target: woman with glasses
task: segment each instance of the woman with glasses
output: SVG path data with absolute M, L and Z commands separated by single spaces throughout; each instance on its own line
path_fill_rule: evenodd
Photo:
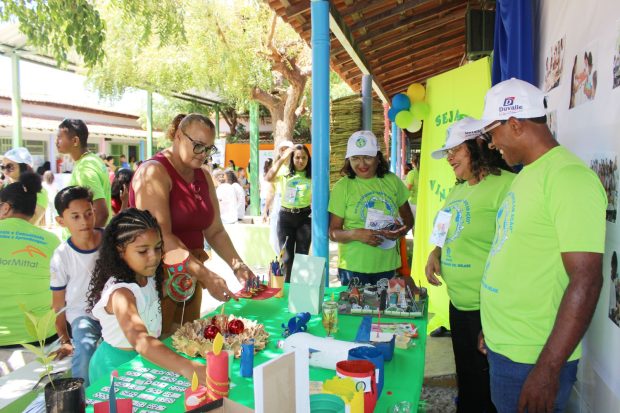
M 348 285 L 354 277 L 363 284 L 369 283 L 375 284 L 382 278 L 392 279 L 401 262 L 398 239 L 406 234 L 413 226 L 413 217 L 408 202 L 409 192 L 402 181 L 395 175 L 389 171 L 388 165 L 378 147 L 375 135 L 370 131 L 359 131 L 352 134 L 348 141 L 344 165 L 341 171 L 342 177 L 334 186 L 330 194 L 329 208 L 330 216 L 329 235 L 331 240 L 337 242 L 339 251 L 338 276 L 343 285 Z M 413 283 L 409 283 L 410 288 L 414 288 Z
M 285 252 L 283 258 L 285 282 L 290 282 L 291 273 L 295 253 L 308 254 L 311 240 L 311 157 L 307 147 L 298 144 L 291 147 L 276 161 L 265 176 L 266 180 L 280 186 L 280 208 L 277 232 L 280 249 L 284 248 Z M 288 166 L 285 175 L 278 174 L 280 169 L 286 162 Z
M 167 135 L 172 144 L 141 165 L 136 172 L 130 186 L 130 206 L 149 211 L 157 220 L 162 229 L 164 252 L 174 251 L 182 256 L 189 251 L 189 260 L 186 265 L 186 270 L 192 276 L 218 300 L 228 301 L 233 295 L 223 278 L 206 268 L 203 264 L 209 257 L 203 248 L 205 240 L 224 261 L 229 265 L 240 282 L 254 278 L 254 274 L 240 258 L 222 224 L 216 193 L 212 179 L 205 165 L 207 159 L 217 152 L 215 142 L 215 127 L 211 120 L 200 114 L 179 115 L 175 117 L 168 130 Z M 198 287 L 192 298 L 183 305 L 165 297 L 162 301 L 162 335 L 171 335 L 174 321 L 191 321 L 200 317 L 202 289 Z
M 498 210 L 515 176 L 497 151 L 490 149 L 484 138 L 479 132 L 470 133 L 464 132 L 471 128 L 472 118 L 464 118 L 448 128 L 446 145 L 431 154 L 434 159 L 441 159 L 445 157 L 454 171 L 457 181 L 446 200 L 441 214 L 436 217 L 436 227 L 441 220 L 449 228 L 442 239 L 435 238 L 437 247 L 429 255 L 425 271 L 429 283 L 436 286 L 441 285 L 438 275 L 446 282 L 450 303 L 449 311 L 451 334 L 456 367 L 458 386 L 457 412 L 490 413 L 497 411 L 491 401 L 487 360 L 477 349 L 478 334 L 481 330 L 480 309 L 480 287 L 485 264 L 494 238 Z
M 28 333 L 24 320 L 24 314 L 20 306 L 21 303 L 38 317 L 49 311 L 52 298 L 50 287 L 50 260 L 54 251 L 59 244 L 59 239 L 53 234 L 35 226 L 31 222 L 36 210 L 37 195 L 42 187 L 40 176 L 32 172 L 22 172 L 18 179 L 0 190 L 0 285 L 0 312 L 2 316 L 0 340 L 0 346 L 13 345 L 32 342 L 35 338 Z M 52 322 L 45 334 L 45 338 L 54 335 L 54 325 Z
M 6 182 L 10 183 L 17 182 L 22 173 L 27 172 L 33 172 L 33 158 L 27 148 L 23 147 L 19 147 L 10 150 L 4 154 L 0 170 L 7 177 Z M 35 212 L 31 219 L 31 223 L 35 225 L 39 225 L 48 205 L 48 195 L 46 190 L 43 189 L 37 193 L 37 200 Z

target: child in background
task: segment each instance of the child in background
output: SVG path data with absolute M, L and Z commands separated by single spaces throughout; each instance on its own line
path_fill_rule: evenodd
M 198 375 L 199 382 L 206 382 L 206 370 L 202 364 L 187 359 L 175 353 L 158 340 L 162 328 L 161 301 L 162 297 L 163 271 L 161 262 L 163 245 L 160 227 L 154 217 L 147 211 L 130 208 L 115 216 L 106 228 L 99 258 L 96 263 L 88 294 L 88 305 L 94 315 L 101 322 L 103 339 L 90 362 L 89 374 L 91 384 L 102 378 L 109 378 L 112 371 L 139 354 L 153 363 L 191 379 L 194 372 Z
M 87 305 L 86 296 L 100 245 L 103 237 L 103 230 L 95 228 L 95 217 L 93 209 L 93 194 L 88 188 L 70 185 L 57 193 L 54 203 L 57 213 L 56 221 L 62 227 L 68 229 L 71 236 L 55 250 L 50 266 L 51 277 L 50 286 L 52 293 L 52 307 L 58 314 L 56 321 L 56 331 L 60 340 L 60 348 L 55 352 L 57 360 L 73 354 L 71 365 L 73 377 L 83 378 L 85 386 L 89 386 L 88 375 L 89 361 L 95 351 L 97 343 L 101 337 L 101 325 L 86 310 Z M 71 326 L 73 344 L 69 337 L 67 323 Z

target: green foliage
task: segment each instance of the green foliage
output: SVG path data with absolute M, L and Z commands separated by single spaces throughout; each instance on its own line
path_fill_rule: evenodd
M 102 59 L 104 51 L 102 47 L 105 40 L 105 26 L 98 12 L 88 0 L 50 0 L 46 1 L 4 0 L 0 4 L 0 21 L 18 21 L 22 32 L 27 36 L 30 44 L 49 53 L 61 64 L 67 63 L 67 53 L 73 49 L 82 57 L 86 66 L 91 67 Z
M 30 344 L 22 344 L 22 346 L 37 356 L 36 360 L 43 366 L 44 370 L 40 376 L 48 375 L 51 383 L 51 377 L 49 376 L 53 368 L 51 363 L 54 359 L 54 355 L 53 355 L 45 349 L 45 341 L 47 338 L 47 334 L 55 323 L 56 315 L 55 311 L 51 309 L 40 316 L 35 315 L 33 312 L 27 310 L 24 305 L 19 305 L 25 316 L 25 324 L 26 330 L 29 334 L 38 344 L 38 347 Z

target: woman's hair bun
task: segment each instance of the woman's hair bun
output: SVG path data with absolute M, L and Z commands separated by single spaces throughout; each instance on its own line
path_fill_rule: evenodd
M 35 194 L 41 191 L 42 187 L 41 177 L 37 174 L 33 172 L 22 172 L 19 178 L 19 183 L 24 187 L 24 191 L 26 192 Z

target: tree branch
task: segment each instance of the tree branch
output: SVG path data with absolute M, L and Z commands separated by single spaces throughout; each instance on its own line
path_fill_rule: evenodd
M 270 110 L 276 108 L 282 104 L 282 99 L 267 92 L 257 87 L 254 87 L 251 92 L 252 99 L 256 100 L 262 104 Z

